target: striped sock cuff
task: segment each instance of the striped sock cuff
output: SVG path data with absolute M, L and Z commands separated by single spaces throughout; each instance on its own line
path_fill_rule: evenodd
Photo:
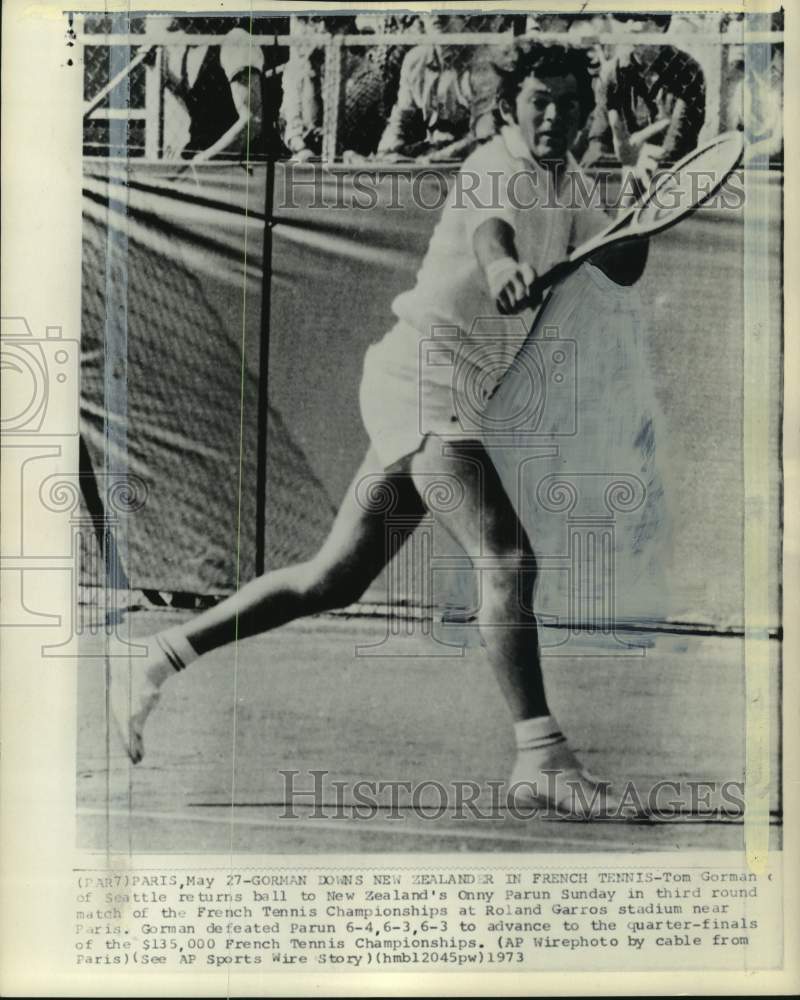
M 566 743 L 566 737 L 559 731 L 542 738 L 537 741 L 530 741 L 523 745 L 518 745 L 519 752 L 532 751 L 536 751 L 550 748 L 559 744 Z
M 186 665 L 178 656 L 168 641 L 161 636 L 156 636 L 156 641 L 159 647 L 164 654 L 171 667 L 177 672 L 184 670 Z
M 566 738 L 562 732 L 556 719 L 552 715 L 538 717 L 522 720 L 514 725 L 516 744 L 519 751 L 540 750 L 566 742 Z
M 159 633 L 155 638 L 171 667 L 177 672 L 181 671 L 199 655 L 197 653 L 179 629 L 170 629 L 165 632 Z

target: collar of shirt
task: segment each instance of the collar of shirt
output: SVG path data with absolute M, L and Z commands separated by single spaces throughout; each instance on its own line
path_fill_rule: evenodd
M 507 125 L 502 126 L 500 134 L 510 155 L 516 159 L 521 160 L 531 169 L 538 173 L 543 169 L 530 152 L 520 129 L 518 125 Z M 565 160 L 565 167 L 569 172 L 578 170 L 578 165 L 571 153 L 567 152 Z

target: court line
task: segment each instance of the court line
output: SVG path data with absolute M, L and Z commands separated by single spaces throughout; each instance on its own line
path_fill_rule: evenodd
M 128 819 L 150 819 L 174 822 L 194 822 L 212 825 L 236 825 L 258 828 L 281 828 L 286 829 L 304 824 L 304 830 L 310 830 L 309 823 L 313 823 L 313 829 L 347 832 L 348 826 L 347 822 L 320 819 L 300 820 L 228 816 L 189 815 L 185 813 L 173 812 L 82 809 L 77 811 L 78 817 L 122 817 Z M 594 846 L 598 849 L 616 848 L 622 851 L 630 851 L 632 847 L 630 841 L 602 840 L 602 845 L 593 845 L 591 838 L 571 839 L 563 836 L 554 829 L 549 837 L 537 837 L 510 835 L 499 832 L 441 830 L 378 824 L 368 821 L 369 826 L 364 829 L 381 833 L 416 837 L 423 836 L 445 839 L 469 839 L 483 841 L 495 841 L 530 845 L 543 842 L 589 849 Z M 629 829 L 633 826 L 652 829 L 648 824 L 630 824 Z M 602 829 L 602 824 L 593 824 L 594 830 Z
M 671 815 L 654 815 L 651 820 L 651 825 L 710 825 L 743 826 L 745 811 L 735 813 L 688 811 Z M 233 807 L 237 809 L 265 809 L 286 808 L 288 803 L 278 800 L 257 802 L 240 801 L 232 802 L 186 802 L 188 809 L 217 809 Z M 360 805 L 350 802 L 326 803 L 315 803 L 315 807 L 333 810 L 342 809 L 359 809 Z M 409 804 L 378 804 L 376 808 L 386 811 L 391 809 L 405 813 L 409 813 L 420 807 Z M 773 809 L 769 811 L 769 825 L 782 825 L 782 812 Z M 567 816 L 558 817 L 558 822 L 586 822 L 578 818 L 572 819 Z M 508 814 L 508 808 L 493 811 L 491 819 Z M 616 822 L 612 818 L 606 822 Z
M 308 617 L 303 620 L 306 625 L 316 623 L 323 627 L 334 619 L 365 625 L 373 620 L 401 615 L 414 621 L 431 621 L 445 628 L 477 627 L 474 618 L 443 620 L 438 612 L 434 615 L 430 614 L 431 608 L 399 602 L 393 605 L 377 602 L 357 602 L 345 608 L 333 610 Z M 138 588 L 130 591 L 132 603 L 123 609 L 129 613 L 184 614 L 190 611 L 204 610 L 219 603 L 229 595 L 216 595 L 158 590 L 154 588 Z M 746 635 L 744 626 L 716 626 L 708 623 L 685 621 L 664 621 L 634 622 L 622 620 L 615 623 L 616 633 L 650 634 L 684 636 L 691 638 L 742 638 Z M 78 605 L 90 605 L 96 603 L 90 587 L 79 587 Z M 783 628 L 779 624 L 767 628 L 766 638 L 771 641 L 783 641 Z M 542 626 L 555 632 L 569 631 L 577 625 L 568 621 L 548 624 Z M 180 593 L 183 598 L 192 598 L 196 603 L 191 608 L 171 605 L 174 593 Z M 156 604 L 148 594 L 158 594 L 164 604 Z

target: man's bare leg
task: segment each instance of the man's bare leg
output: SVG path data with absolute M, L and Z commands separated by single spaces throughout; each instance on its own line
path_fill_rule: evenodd
M 329 535 L 319 552 L 309 561 L 267 573 L 243 586 L 237 593 L 179 626 L 151 637 L 149 656 L 139 664 L 123 658 L 108 661 L 111 711 L 130 757 L 136 764 L 143 756 L 142 733 L 145 721 L 158 699 L 159 690 L 164 681 L 198 656 L 239 639 L 265 632 L 297 618 L 348 605 L 358 599 L 394 553 L 388 551 L 385 524 L 387 502 L 404 515 L 409 531 L 425 512 L 409 474 L 400 472 L 390 474 L 383 471 L 375 454 L 369 451 L 344 498 Z
M 616 803 L 603 784 L 587 773 L 571 749 L 547 705 L 541 665 L 537 623 L 532 608 L 536 569 L 532 548 L 490 457 L 479 442 L 448 444 L 431 435 L 422 450 L 411 458 L 411 471 L 422 494 L 438 476 L 456 479 L 463 492 L 462 502 L 434 515 L 470 557 L 484 560 L 478 575 L 481 602 L 479 620 L 483 643 L 514 723 L 518 757 L 510 782 L 510 799 L 518 806 L 554 807 L 561 813 L 588 819 L 596 816 L 603 810 L 612 811 Z

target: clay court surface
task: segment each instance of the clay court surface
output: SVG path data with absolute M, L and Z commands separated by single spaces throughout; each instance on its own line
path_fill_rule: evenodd
M 404 656 L 356 655 L 356 647 L 379 643 L 386 632 L 385 619 L 333 616 L 304 621 L 207 655 L 165 686 L 161 702 L 147 725 L 145 761 L 133 767 L 106 723 L 102 639 L 87 640 L 79 671 L 78 846 L 99 852 L 191 853 L 514 852 L 733 850 L 743 847 L 744 827 L 741 816 L 709 819 L 698 816 L 653 823 L 616 822 L 586 823 L 544 818 L 520 819 L 499 808 L 489 818 L 453 817 L 451 808 L 437 819 L 425 819 L 418 809 L 382 810 L 370 820 L 349 816 L 352 796 L 345 791 L 338 811 L 333 782 L 388 781 L 486 782 L 507 779 L 514 753 L 510 721 L 493 677 L 469 627 L 451 625 L 442 635 L 470 640 L 463 656 L 441 655 L 444 647 L 423 636 L 403 641 Z M 630 779 L 643 796 L 656 781 L 742 781 L 744 773 L 745 717 L 744 642 L 736 637 L 660 634 L 643 655 L 629 655 L 620 647 L 576 649 L 572 655 L 545 657 L 544 666 L 552 708 L 589 769 L 619 786 Z M 770 766 L 774 791 L 770 803 L 770 841 L 780 847 L 778 675 L 780 643 L 770 640 Z M 312 788 L 311 770 L 326 770 L 323 816 L 312 817 L 304 799 L 287 809 L 286 781 L 279 771 L 297 770 L 296 789 Z M 130 614 L 125 624 L 134 640 L 185 619 L 187 613 L 142 611 Z M 433 815 L 441 799 L 430 787 L 418 799 Z M 492 812 L 488 785 L 476 803 L 483 813 Z

